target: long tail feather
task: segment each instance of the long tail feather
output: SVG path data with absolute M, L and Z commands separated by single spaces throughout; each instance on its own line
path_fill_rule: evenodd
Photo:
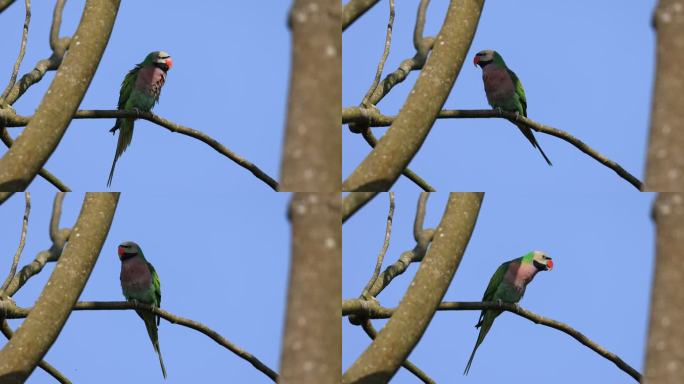
M 480 326 L 480 329 L 477 340 L 469 359 L 464 371 L 464 375 L 467 375 L 469 371 L 476 352 L 479 347 L 490 330 L 494 320 L 501 312 L 497 310 L 490 310 L 485 313 L 484 319 L 475 326 Z
M 542 149 L 535 138 L 531 129 L 521 124 L 516 124 L 525 137 L 526 137 L 535 148 L 537 148 L 546 161 L 549 166 L 553 166 L 551 162 Z
M 133 130 L 133 120 L 129 119 L 119 119 L 114 127 L 109 131 L 114 132 L 118 127 L 119 131 L 119 135 L 115 154 L 108 178 L 107 186 L 109 187 L 112 181 L 115 167 L 117 162 L 119 158 L 130 144 L 132 140 Z
M 139 313 L 143 319 L 145 323 L 146 328 L 154 349 L 158 356 L 163 376 L 166 380 L 167 375 L 165 367 L 159 345 L 158 334 L 157 326 L 155 322 L 155 315 L 148 313 Z

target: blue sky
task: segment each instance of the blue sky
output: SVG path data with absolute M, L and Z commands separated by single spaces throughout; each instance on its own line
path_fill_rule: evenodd
M 81 296 L 81 300 L 123 301 L 119 280 L 120 262 L 116 253 L 117 245 L 124 240 L 133 240 L 139 243 L 149 261 L 155 266 L 162 282 L 162 307 L 172 313 L 199 321 L 219 332 L 229 340 L 253 354 L 274 370 L 278 371 L 285 305 L 289 252 L 289 227 L 285 215 L 289 194 L 256 189 L 249 192 L 234 191 L 230 195 L 214 192 L 197 194 L 151 193 L 122 194 L 111 229 L 95 268 Z M 134 382 L 163 382 L 159 365 L 141 320 L 133 311 L 82 311 L 72 313 L 60 336 L 47 355 L 48 360 L 75 383 L 118 383 L 134 378 Z M 160 343 L 168 374 L 167 383 L 211 382 L 220 376 L 241 383 L 273 383 L 249 364 L 199 332 L 161 320 Z M 48 226 L 53 193 L 34 193 L 32 197 L 32 207 L 26 245 L 19 267 L 32 260 L 38 252 L 49 247 Z M 0 247 L 3 263 L 0 268 L 4 280 L 19 240 L 24 204 L 23 194 L 17 194 L 0 207 L 0 232 L 4 233 Z M 50 263 L 43 272 L 31 279 L 14 297 L 20 306 L 32 306 L 55 265 Z M 73 226 L 82 203 L 83 194 L 74 192 L 65 198 L 61 226 Z M 32 383 L 54 382 L 38 368 L 27 382 Z M 9 322 L 15 330 L 20 321 Z
M 163 49 L 172 55 L 174 63 L 154 112 L 173 121 L 207 133 L 238 154 L 253 162 L 273 178 L 278 179 L 289 70 L 289 34 L 285 23 L 290 2 L 272 2 L 266 11 L 260 2 L 205 1 L 181 7 L 159 2 L 122 2 L 112 35 L 95 77 L 81 105 L 81 109 L 115 109 L 121 82 L 125 74 L 151 51 Z M 203 191 L 210 187 L 219 190 L 254 190 L 269 187 L 203 143 L 145 121 L 137 121 L 132 144 L 118 162 L 111 190 L 172 189 L 186 191 Z M 115 122 L 111 119 L 74 121 L 46 166 L 74 191 L 106 190 L 106 182 L 117 139 L 108 132 Z M 34 2 L 27 51 L 19 75 L 33 68 L 37 61 L 50 55 L 48 37 L 54 2 Z M 0 31 L 3 35 L 2 47 L 13 54 L 0 56 L 0 81 L 4 89 L 18 52 L 24 15 L 23 2 L 19 1 L 1 14 Z M 24 115 L 32 114 L 54 76 L 52 71 L 14 105 L 18 113 Z M 61 35 L 73 34 L 79 21 L 84 0 L 67 1 Z M 47 183 L 37 176 L 30 190 L 42 190 Z M 20 129 L 13 128 L 9 131 L 15 137 Z
M 586 0 L 568 2 L 491 0 L 486 2 L 474 40 L 454 87 L 445 105 L 446 109 L 488 109 L 480 69 L 472 66 L 473 55 L 481 49 L 496 49 L 524 83 L 528 102 L 528 114 L 531 119 L 569 132 L 603 154 L 616 161 L 638 178 L 643 180 L 654 61 L 654 34 L 649 24 L 656 1 L 626 2 L 615 0 L 597 2 Z M 554 165 L 550 168 L 514 125 L 503 119 L 451 119 L 437 122 L 410 167 L 440 191 L 469 190 L 537 189 L 572 190 L 579 188 L 615 192 L 635 189 L 610 170 L 565 142 L 552 136 L 536 133 L 538 141 Z M 343 33 L 343 103 L 345 107 L 358 105 L 372 81 L 383 48 L 388 17 L 388 1 L 382 1 Z M 384 75 L 396 69 L 401 61 L 414 55 L 412 36 L 418 1 L 397 1 L 391 51 L 385 67 Z M 347 177 L 369 152 L 369 147 L 362 138 L 343 128 L 343 176 Z M 392 115 L 398 112 L 417 77 L 413 72 L 405 82 L 397 86 L 378 106 L 384 114 Z M 430 2 L 425 30 L 427 35 L 435 35 L 442 23 L 449 1 Z M 393 186 L 396 191 L 417 187 L 403 177 Z M 375 136 L 380 136 L 386 128 L 374 128 Z
M 530 285 L 520 305 L 531 311 L 569 324 L 609 350 L 617 354 L 640 372 L 643 368 L 646 331 L 654 249 L 650 211 L 654 194 L 630 192 L 614 194 L 582 192 L 551 193 L 493 192 L 486 194 L 474 233 L 454 279 L 445 297 L 445 301 L 479 301 L 493 273 L 500 264 L 535 249 L 546 251 L 556 262 L 552 271 L 538 274 Z M 466 382 L 471 384 L 499 382 L 554 383 L 560 384 L 581 382 L 634 383 L 633 379 L 606 360 L 565 334 L 508 313 L 502 314 L 479 349 L 468 377 L 462 379 L 462 373 L 477 336 L 475 325 L 480 312 L 470 311 L 437 312 L 420 342 L 409 358 L 439 383 Z M 343 225 L 343 298 L 357 298 L 370 276 L 383 241 L 388 207 L 388 196 L 382 193 Z M 395 261 L 402 252 L 414 248 L 412 229 L 418 192 L 396 194 L 396 206 L 391 240 L 384 267 Z M 370 343 L 362 329 L 350 325 L 346 318 L 343 322 L 343 369 L 348 368 Z M 396 307 L 419 266 L 413 265 L 377 297 L 384 306 Z M 435 227 L 443 213 L 448 194 L 439 193 L 429 197 L 426 226 Z M 391 383 L 406 384 L 419 382 L 402 368 Z M 384 321 L 374 321 L 378 330 Z

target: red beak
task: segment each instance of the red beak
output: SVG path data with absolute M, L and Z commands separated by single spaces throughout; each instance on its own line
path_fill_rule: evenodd
M 548 260 L 547 263 L 547 267 L 550 271 L 551 270 L 553 269 L 553 265 L 554 265 L 552 260 Z
M 123 256 L 125 252 L 123 247 L 118 247 L 118 253 L 121 258 Z
M 480 60 L 480 57 L 476 55 L 477 56 L 475 56 L 473 61 L 475 66 L 477 66 Z
M 166 63 L 169 69 L 171 69 L 173 64 L 172 60 L 170 57 L 166 59 Z

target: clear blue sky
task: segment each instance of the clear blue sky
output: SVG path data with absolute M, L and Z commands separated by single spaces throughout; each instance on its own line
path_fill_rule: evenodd
M 125 74 L 148 53 L 155 50 L 166 50 L 175 61 L 154 112 L 173 121 L 207 133 L 238 154 L 253 162 L 272 177 L 278 179 L 289 70 L 289 35 L 286 25 L 289 2 L 274 2 L 265 7 L 259 2 L 201 1 L 189 7 L 183 4 L 137 1 L 122 3 L 111 38 L 94 79 L 81 105 L 81 109 L 116 109 L 120 85 Z M 118 162 L 111 190 L 127 190 L 172 189 L 186 191 L 202 191 L 208 188 L 223 190 L 270 188 L 250 173 L 195 139 L 170 132 L 149 122 L 138 120 L 132 144 Z M 117 140 L 108 131 L 115 122 L 111 119 L 74 121 L 46 166 L 74 191 L 106 190 L 106 183 Z M 54 2 L 34 2 L 27 51 L 19 75 L 33 68 L 37 61 L 49 55 L 48 37 Z M 0 56 L 0 84 L 5 87 L 18 52 L 24 15 L 23 1 L 18 1 L 0 16 L 0 32 L 3 36 L 2 49 L 12 54 Z M 18 114 L 31 115 L 55 75 L 52 71 L 15 104 Z M 79 21 L 84 0 L 67 1 L 61 35 L 73 34 Z M 37 176 L 30 190 L 37 190 L 47 183 Z M 14 128 L 9 131 L 15 137 L 20 130 Z
M 162 307 L 172 313 L 199 321 L 219 332 L 229 340 L 253 354 L 274 370 L 278 370 L 284 316 L 289 255 L 289 226 L 285 217 L 289 195 L 255 188 L 250 192 L 235 191 L 230 194 L 207 192 L 200 194 L 148 193 L 122 194 L 109 235 L 81 299 L 111 301 L 123 300 L 119 280 L 120 262 L 115 251 L 120 241 L 133 240 L 139 243 L 149 261 L 155 266 L 162 282 Z M 118 383 L 127 381 L 153 383 L 163 382 L 159 364 L 140 318 L 133 311 L 80 311 L 71 315 L 62 333 L 47 355 L 48 360 L 75 383 Z M 246 362 L 199 332 L 162 320 L 159 331 L 161 348 L 168 373 L 168 383 L 213 382 L 219 376 L 236 383 L 272 383 L 269 379 Z M 18 243 L 24 206 L 23 194 L 17 194 L 0 207 L 0 252 L 3 256 L 0 270 L 4 280 Z M 38 252 L 49 247 L 48 226 L 53 193 L 34 193 L 32 197 L 32 208 L 26 246 L 19 266 L 32 260 Z M 15 297 L 18 305 L 31 307 L 55 266 L 50 263 L 43 272 L 30 280 Z M 76 219 L 83 199 L 81 192 L 67 195 L 64 204 L 62 226 L 72 226 Z M 38 368 L 27 382 L 32 383 L 54 382 Z M 10 321 L 12 328 L 18 327 L 20 321 Z
M 526 309 L 569 324 L 617 355 L 641 372 L 643 365 L 654 247 L 650 209 L 654 194 L 627 192 L 615 194 L 580 192 L 564 193 L 494 192 L 486 194 L 474 233 L 454 279 L 444 299 L 448 301 L 479 301 L 493 273 L 501 263 L 520 256 L 534 249 L 544 250 L 555 260 L 554 270 L 536 275 L 520 304 Z M 472 383 L 514 382 L 567 384 L 580 382 L 605 383 L 634 383 L 633 379 L 606 360 L 565 334 L 508 313 L 500 316 L 477 353 L 469 375 L 463 379 L 462 373 L 477 337 L 476 324 L 479 312 L 474 311 L 437 312 L 410 359 L 439 383 Z M 357 298 L 370 276 L 383 241 L 389 197 L 383 193 L 343 226 L 343 298 Z M 400 254 L 414 247 L 412 228 L 418 192 L 397 194 L 392 236 L 384 267 L 397 260 Z M 348 368 L 370 343 L 363 330 L 344 320 L 343 325 L 343 368 Z M 419 266 L 413 265 L 377 297 L 384 306 L 396 307 Z M 435 227 L 443 213 L 448 194 L 439 193 L 429 198 L 426 226 Z M 406 384 L 419 382 L 402 368 L 391 383 Z M 385 321 L 376 321 L 378 330 Z
M 586 0 L 568 2 L 491 0 L 486 2 L 474 40 L 454 87 L 445 105 L 446 109 L 488 109 L 480 69 L 472 65 L 473 54 L 483 49 L 496 49 L 524 83 L 528 102 L 528 114 L 531 119 L 567 131 L 618 163 L 637 177 L 643 179 L 654 60 L 654 34 L 649 24 L 656 1 L 628 2 L 614 0 L 598 2 Z M 588 188 L 614 192 L 634 189 L 613 172 L 562 140 L 536 132 L 536 137 L 554 165 L 549 168 L 540 155 L 510 122 L 500 119 L 451 119 L 437 122 L 410 167 L 440 191 L 556 188 L 560 190 Z M 343 106 L 359 105 L 372 80 L 383 48 L 388 17 L 388 2 L 383 0 L 343 34 Z M 401 61 L 414 55 L 412 36 L 418 1 L 397 1 L 392 44 L 384 75 L 396 69 Z M 349 132 L 346 126 L 343 131 L 343 174 L 346 178 L 370 151 L 363 138 Z M 397 86 L 378 106 L 384 114 L 392 115 L 398 112 L 417 77 L 413 72 L 405 82 Z M 449 1 L 430 2 L 425 30 L 427 35 L 436 35 L 442 23 Z M 393 188 L 400 192 L 406 184 L 413 190 L 414 185 L 403 176 Z M 380 136 L 386 128 L 374 128 L 375 135 Z

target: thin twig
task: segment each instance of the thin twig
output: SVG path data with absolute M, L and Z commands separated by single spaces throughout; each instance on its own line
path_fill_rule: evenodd
M 66 0 L 57 0 L 53 13 L 53 18 L 50 31 L 50 35 L 49 39 L 50 43 L 50 46 L 53 51 L 57 51 L 62 48 L 60 45 L 60 41 L 59 34 L 61 26 L 63 10 L 65 5 Z
M 71 384 L 72 382 L 67 378 L 53 366 L 46 361 L 42 359 L 38 364 L 39 367 L 54 378 L 59 382 L 63 384 Z M 3 334 L 8 340 L 12 337 L 14 333 L 5 319 L 4 318 L 0 324 L 0 330 Z
M 417 205 L 416 213 L 415 217 L 413 230 L 414 238 L 417 243 L 421 242 L 424 232 L 424 220 L 426 212 L 426 206 L 430 193 L 422 192 L 419 197 Z
M 385 256 L 389 246 L 390 236 L 391 238 L 392 223 L 395 206 L 394 196 L 394 192 L 389 192 L 389 212 L 387 217 L 387 221 L 385 235 L 383 245 L 378 255 L 376 265 L 373 273 L 370 279 L 365 287 L 362 292 L 361 297 L 365 298 L 369 298 L 369 292 L 375 283 L 379 275 L 382 266 L 383 260 Z
M 7 86 L 0 97 L 0 107 L 4 104 L 6 98 L 10 91 L 13 87 L 15 83 L 21 63 L 25 54 L 28 35 L 28 31 L 31 17 L 30 0 L 25 0 L 25 20 L 23 26 L 21 45 L 19 54 L 15 62 L 9 82 Z
M 619 368 L 640 382 L 642 375 L 618 356 L 601 346 L 567 324 L 538 315 L 519 306 L 514 304 L 499 302 L 442 302 L 437 309 L 442 311 L 451 310 L 486 310 L 495 309 L 502 310 L 514 313 L 535 323 L 547 326 L 561 331 L 571 336 L 579 342 L 597 353 L 601 356 L 611 361 Z M 394 314 L 394 309 L 381 307 L 377 302 L 365 300 L 354 299 L 352 300 L 344 300 L 342 304 L 342 312 L 343 316 L 355 315 L 360 316 L 364 316 L 370 319 L 378 319 L 389 318 Z
M 384 50 L 379 63 L 378 64 L 375 76 L 373 81 L 367 92 L 362 100 L 361 105 L 369 108 L 371 104 L 369 102 L 371 96 L 375 91 L 379 83 L 383 70 L 386 61 L 390 51 L 392 34 L 393 25 L 395 16 L 394 0 L 389 0 L 389 20 L 387 26 L 386 37 L 384 45 Z
M 10 271 L 5 281 L 0 289 L 0 296 L 4 295 L 7 288 L 15 276 L 18 263 L 25 244 L 27 232 L 29 215 L 31 206 L 30 196 L 30 192 L 25 192 L 25 209 L 22 222 L 22 228 L 21 232 L 19 245 L 17 250 L 14 255 L 13 260 Z
M 57 242 L 60 234 L 59 225 L 62 210 L 62 206 L 65 195 L 65 193 L 56 193 L 54 198 L 51 218 L 49 226 L 49 232 L 50 238 L 52 242 Z
M 428 51 L 431 47 L 434 42 L 434 38 L 432 37 L 424 38 L 423 36 L 426 17 L 427 8 L 429 4 L 429 0 L 421 0 L 418 8 L 413 38 L 414 47 L 422 56 L 426 57 Z
M 421 381 L 426 384 L 435 384 L 435 381 L 430 378 L 426 373 L 419 368 L 413 363 L 407 359 L 402 363 L 402 367 L 403 367 L 416 376 Z M 361 324 L 363 329 L 370 338 L 374 340 L 377 336 L 377 332 L 369 319 L 365 319 L 365 321 Z
M 275 191 L 278 191 L 278 184 L 276 181 L 254 164 L 233 152 L 219 142 L 208 135 L 202 132 L 173 122 L 150 112 L 117 110 L 79 110 L 74 114 L 73 119 L 117 118 L 137 118 L 149 121 L 167 129 L 172 132 L 179 133 L 196 139 L 208 145 L 215 150 L 240 166 L 246 169 L 259 179 L 265 183 Z M 27 117 L 5 113 L 0 115 L 0 121 L 4 116 L 8 127 L 25 126 L 30 121 L 31 116 Z
M 93 301 L 89 302 L 77 302 L 72 309 L 76 311 L 87 310 L 141 310 L 150 312 L 168 321 L 173 324 L 178 324 L 199 331 L 230 351 L 253 365 L 257 369 L 276 382 L 278 377 L 277 373 L 271 369 L 250 353 L 240 348 L 228 340 L 220 334 L 207 326 L 199 322 L 173 314 L 160 308 L 151 306 L 140 302 L 116 301 Z M 24 318 L 31 312 L 32 308 L 24 308 L 18 307 L 7 301 L 2 301 L 0 304 L 4 306 L 0 313 L 6 313 L 8 319 Z
M 521 123 L 535 131 L 551 135 L 559 138 L 569 143 L 612 170 L 639 190 L 642 190 L 642 182 L 619 165 L 619 164 L 596 151 L 579 139 L 562 130 L 536 122 L 526 117 L 520 116 L 512 112 L 492 110 L 442 110 L 439 114 L 437 118 L 447 119 L 452 118 L 504 118 L 514 123 Z M 383 115 L 375 109 L 369 109 L 365 111 L 360 111 L 355 107 L 350 108 L 344 108 L 342 113 L 343 119 L 343 124 L 353 124 L 359 121 L 362 121 L 372 127 L 390 126 L 396 117 Z

